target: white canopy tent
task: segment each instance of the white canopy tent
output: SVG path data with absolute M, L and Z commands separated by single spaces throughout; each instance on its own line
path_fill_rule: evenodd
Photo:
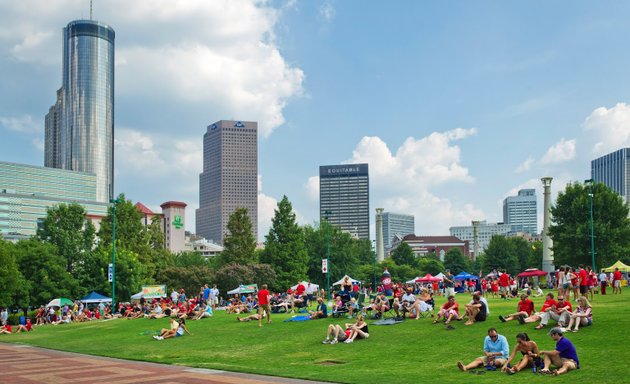
M 346 274 L 343 278 L 338 281 L 332 284 L 334 285 L 332 286 L 341 285 L 347 277 L 348 277 L 352 284 L 360 284 L 361 282 L 355 279 L 354 279 L 347 275 Z
M 291 288 L 294 292 L 297 288 L 299 284 L 302 284 L 306 289 L 308 292 L 309 285 L 308 287 L 309 282 L 305 281 L 303 281 L 299 283 L 291 287 Z M 315 291 L 319 290 L 319 285 L 312 283 L 310 283 L 311 290 Z

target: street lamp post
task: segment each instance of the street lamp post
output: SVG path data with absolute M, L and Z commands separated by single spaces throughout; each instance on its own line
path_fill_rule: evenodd
M 115 281 L 116 283 L 115 274 L 115 270 L 116 248 L 116 209 L 117 205 L 120 201 L 117 199 L 111 199 L 110 202 L 112 204 L 112 268 L 111 272 L 112 282 L 112 313 L 115 313 L 116 309 L 115 290 Z
M 589 184 L 589 189 L 590 211 L 590 228 L 591 246 L 592 266 L 594 274 L 596 270 L 595 264 L 595 260 L 594 237 L 594 231 L 593 208 L 593 179 L 589 179 L 584 182 Z
M 329 296 L 329 300 L 332 300 L 332 292 L 330 284 L 330 271 L 331 267 L 330 252 L 330 227 L 329 216 L 331 213 L 331 211 L 327 210 L 324 213 L 324 217 L 326 221 L 326 248 L 327 270 L 327 285 Z

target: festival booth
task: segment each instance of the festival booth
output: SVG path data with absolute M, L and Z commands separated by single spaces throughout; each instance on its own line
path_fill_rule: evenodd
M 421 277 L 416 278 L 415 282 L 420 283 L 430 283 L 443 281 L 441 280 L 443 279 L 436 276 L 433 276 L 430 274 L 426 274 L 425 276 L 420 278 Z
M 302 284 L 306 289 L 308 286 L 309 282 L 305 281 L 302 281 L 297 284 L 291 287 L 291 288 L 294 292 L 297 288 L 299 284 Z M 319 290 L 319 285 L 312 283 L 310 283 L 311 287 L 311 289 L 316 291 Z
M 617 267 L 619 271 L 627 273 L 630 272 L 630 266 L 629 266 L 618 260 L 616 263 L 611 266 L 607 268 L 603 268 L 602 271 L 609 273 L 610 272 L 614 272 Z
M 362 283 L 357 280 L 352 278 L 348 275 L 344 275 L 344 277 L 333 284 L 333 286 L 341 286 L 347 278 L 352 284 L 352 291 L 346 291 L 343 286 L 341 290 L 337 294 L 341 296 L 341 298 L 344 303 L 349 300 L 351 296 L 354 297 L 358 291 L 358 286 Z
M 51 300 L 46 306 L 47 308 L 52 307 L 62 307 L 66 305 L 71 306 L 75 305 L 73 304 L 75 303 L 71 300 L 66 298 L 58 298 Z
M 352 278 L 348 275 L 345 275 L 343 278 L 334 283 L 333 282 L 333 286 L 340 285 L 343 283 L 346 278 L 350 278 L 349 279 L 353 285 L 359 285 L 361 282 Z
M 455 278 L 457 280 L 465 280 L 469 279 L 474 280 L 478 280 L 478 276 L 470 274 L 467 272 L 463 271 L 456 275 Z
M 532 280 L 532 284 L 535 288 L 540 285 L 539 278 L 547 276 L 547 272 L 534 268 L 530 268 L 516 275 L 521 281 L 520 287 L 526 288 L 524 282 L 531 278 Z
M 112 298 L 107 297 L 96 292 L 97 291 L 92 291 L 92 292 L 83 298 L 78 301 L 80 301 L 86 304 L 111 303 L 112 302 Z
M 167 296 L 166 289 L 166 285 L 153 285 L 149 286 L 143 286 L 142 291 L 138 293 L 131 296 L 131 301 L 140 301 L 141 298 L 148 299 L 152 299 L 163 298 Z
M 441 280 L 444 280 L 442 279 L 446 276 L 441 272 L 439 273 L 433 277 L 438 278 Z
M 240 285 L 236 288 L 227 292 L 228 295 L 251 293 L 257 292 L 258 288 L 257 284 L 248 284 L 246 285 Z

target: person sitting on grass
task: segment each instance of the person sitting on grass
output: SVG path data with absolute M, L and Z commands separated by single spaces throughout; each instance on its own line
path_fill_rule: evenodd
M 465 365 L 460 361 L 457 362 L 457 367 L 464 372 L 481 366 L 485 366 L 489 369 L 495 370 L 505 365 L 509 354 L 509 345 L 507 339 L 502 335 L 498 335 L 496 328 L 488 328 L 488 334 L 484 340 L 484 346 L 483 348 L 484 356 L 478 357 L 469 364 Z
M 213 316 L 212 306 L 209 304 L 203 303 L 199 311 L 197 313 L 192 319 L 193 320 L 200 320 L 200 319 Z
M 540 324 L 534 328 L 537 329 L 541 329 L 545 327 L 550 319 L 555 320 L 560 327 L 566 326 L 572 310 L 572 305 L 568 300 L 564 300 L 564 296 L 558 296 L 558 301 L 556 305 L 551 307 L 547 310 L 542 312 L 541 317 Z
M 546 311 L 552 310 L 557 305 L 557 301 L 554 298 L 554 294 L 550 292 L 546 295 L 546 299 L 541 308 L 539 312 L 536 312 L 531 315 L 523 320 L 523 323 L 532 323 L 537 322 L 541 320 L 543 315 Z
M 401 297 L 399 301 L 394 303 L 394 309 L 397 317 L 404 319 L 405 317 L 405 313 L 410 312 L 411 308 L 414 307 L 416 300 L 412 287 L 407 287 L 405 293 Z
M 459 313 L 459 304 L 455 301 L 455 297 L 452 295 L 448 297 L 447 302 L 443 305 L 438 313 L 436 318 L 433 322 L 433 324 L 439 323 L 440 319 L 444 318 L 447 325 L 453 320 L 460 320 Z
M 541 361 L 539 354 L 539 350 L 537 345 L 534 341 L 530 340 L 526 333 L 520 333 L 516 335 L 517 343 L 505 364 L 501 370 L 511 375 L 516 373 L 528 367 L 534 366 L 536 364 Z M 522 359 L 515 365 L 510 368 L 509 365 L 515 359 L 517 351 L 522 354 Z
M 546 374 L 560 375 L 572 370 L 581 368 L 575 347 L 569 340 L 564 337 L 562 329 L 558 327 L 553 327 L 549 333 L 550 337 L 556 342 L 556 346 L 555 350 L 543 351 L 539 352 L 544 356 L 544 367 L 539 373 Z M 549 370 L 551 365 L 555 366 L 557 369 L 553 370 Z
M 485 321 L 487 316 L 487 307 L 485 303 L 481 299 L 480 294 L 474 294 L 472 304 L 465 304 L 465 315 L 469 319 L 463 324 L 467 325 L 471 325 L 476 322 Z
M 505 317 L 499 314 L 499 320 L 502 322 L 506 322 L 514 320 L 518 320 L 520 324 L 525 324 L 525 318 L 529 317 L 534 311 L 534 304 L 525 293 L 520 296 L 521 300 L 517 304 L 517 312 L 509 315 Z
M 344 343 L 352 343 L 356 339 L 367 339 L 369 336 L 368 330 L 368 326 L 364 319 L 362 315 L 358 315 L 355 323 L 350 326 L 350 333 Z
M 153 309 L 146 317 L 149 319 L 157 319 L 162 318 L 166 316 L 162 308 L 159 304 L 155 304 L 157 305 L 154 305 Z
M 6 323 L 6 324 L 0 326 L 0 334 L 12 334 L 12 330 L 10 324 Z
M 318 304 L 315 311 L 313 311 L 309 310 L 308 312 L 310 316 L 310 319 L 313 320 L 327 317 L 327 307 L 324 301 L 321 297 L 317 299 Z
M 17 329 L 15 333 L 19 333 L 23 331 L 26 332 L 28 332 L 32 330 L 32 324 L 30 319 L 26 319 L 26 323 L 25 325 L 19 324 Z
M 261 315 L 256 313 L 246 317 L 241 317 L 237 316 L 236 319 L 237 321 L 242 322 L 257 321 L 262 318 Z
M 179 319 L 179 322 L 175 322 L 177 324 L 177 328 L 173 329 L 162 329 L 159 336 L 153 336 L 156 340 L 160 340 L 177 337 L 180 337 L 187 333 L 192 336 L 192 333 L 189 332 L 185 325 L 185 319 L 181 318 L 183 319 Z M 175 321 L 173 319 L 170 320 L 173 322 Z M 173 324 L 170 325 L 173 327 Z
M 572 332 L 578 332 L 580 325 L 587 326 L 592 324 L 592 307 L 590 303 L 586 297 L 580 297 L 578 300 L 578 305 L 571 315 L 567 330 L 571 330 L 574 325 Z

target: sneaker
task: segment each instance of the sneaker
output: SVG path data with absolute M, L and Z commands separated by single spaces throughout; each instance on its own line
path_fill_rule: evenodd
M 159 337 L 161 336 L 155 335 L 151 337 L 155 338 L 153 339 L 159 340 Z
M 331 344 L 331 340 L 330 339 L 326 339 L 322 341 L 322 344 Z
M 330 340 L 330 344 L 337 344 L 338 342 L 338 341 L 336 338 L 331 341 Z
M 498 317 L 501 322 L 506 322 L 507 320 L 503 317 L 505 316 L 499 315 Z
M 352 343 L 353 341 L 353 339 L 348 339 L 343 342 L 345 343 Z

